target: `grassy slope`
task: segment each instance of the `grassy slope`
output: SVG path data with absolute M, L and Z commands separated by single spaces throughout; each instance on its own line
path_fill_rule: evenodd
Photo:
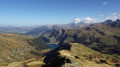
M 97 51 L 95 51 L 83 45 L 76 43 L 69 43 L 71 44 L 63 45 L 60 47 L 45 54 L 45 55 L 42 59 L 38 58 L 34 58 L 26 61 L 20 62 L 15 62 L 8 65 L 7 67 L 16 67 L 14 66 L 19 67 L 19 66 L 22 67 L 26 67 L 24 66 L 31 67 L 118 67 L 120 64 L 120 56 L 115 55 L 117 56 L 107 54 L 103 54 Z
M 49 54 L 48 52 L 48 54 L 44 60 L 46 64 L 45 67 L 50 67 L 48 66 L 52 67 L 50 66 L 56 67 L 56 66 L 61 67 L 65 67 L 65 66 L 69 67 L 73 66 L 74 67 L 74 66 L 79 67 L 117 67 L 115 66 L 120 64 L 120 56 L 116 56 L 105 54 L 103 54 L 97 51 L 95 51 L 83 45 L 76 43 L 69 43 L 71 44 L 64 45 L 59 48 L 58 49 L 58 50 L 51 52 L 53 54 Z M 58 64 L 62 64 L 60 65 L 58 66 Z
M 35 39 L 31 37 L 22 35 L 14 34 L 4 33 L 0 33 L 0 63 L 1 65 L 7 63 L 15 61 L 20 61 L 28 59 L 36 56 L 40 56 L 42 54 L 39 52 L 43 52 L 44 51 L 40 51 L 42 49 L 46 49 L 49 47 L 40 39 Z M 40 48 L 38 47 L 42 46 L 41 47 L 43 46 L 43 48 Z M 40 46 L 42 45 L 40 44 L 44 44 L 45 45 Z M 38 48 L 39 48 L 39 49 L 40 50 L 36 49 L 37 48 Z

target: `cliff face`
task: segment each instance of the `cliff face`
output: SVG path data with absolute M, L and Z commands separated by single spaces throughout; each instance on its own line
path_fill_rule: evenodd
M 115 56 L 113 55 L 103 54 L 99 52 L 95 51 L 80 44 L 76 43 L 71 43 L 69 44 L 60 46 L 60 47 L 44 54 L 43 58 L 39 59 L 41 58 L 34 58 L 27 61 L 20 62 L 16 62 L 12 63 L 7 66 L 2 66 L 5 67 L 119 67 L 120 63 L 120 56 L 115 55 Z

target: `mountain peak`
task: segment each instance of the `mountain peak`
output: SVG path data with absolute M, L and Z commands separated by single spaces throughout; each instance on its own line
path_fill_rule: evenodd
M 117 19 L 116 22 L 120 22 L 120 19 Z

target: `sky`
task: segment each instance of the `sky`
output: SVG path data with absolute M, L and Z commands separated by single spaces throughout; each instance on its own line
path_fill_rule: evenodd
M 73 22 L 78 22 L 86 20 L 88 21 L 99 22 L 103 21 L 107 19 L 113 19 L 111 20 L 119 19 L 120 17 L 120 0 L 0 0 L 0 25 L 18 25 L 22 26 L 35 25 L 54 24 L 65 24 Z

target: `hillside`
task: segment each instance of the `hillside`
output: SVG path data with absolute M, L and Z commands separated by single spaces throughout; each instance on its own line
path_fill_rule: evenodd
M 0 33 L 0 65 L 2 65 L 12 62 L 17 61 L 21 61 L 32 58 L 33 57 L 41 56 L 41 55 L 45 52 L 40 50 L 47 49 L 45 50 L 46 52 L 48 47 L 49 48 L 47 45 L 42 39 L 38 38 L 35 39 L 32 37 L 22 35 L 14 34 L 4 33 Z
M 34 58 L 26 61 L 19 62 L 15 62 L 11 63 L 7 66 L 2 66 L 5 67 L 119 67 L 120 65 L 120 56 L 114 55 L 103 54 L 99 52 L 98 52 L 86 47 L 86 46 L 76 43 L 72 43 L 64 45 L 63 45 L 58 48 L 47 53 L 45 53 L 44 57 L 42 59 L 38 58 Z
M 91 26 L 86 27 L 82 28 L 72 29 L 54 29 L 50 31 L 46 32 L 47 33 L 42 36 L 40 37 L 43 39 L 47 42 L 50 43 L 56 43 L 60 44 L 73 43 L 78 43 L 83 44 L 93 49 L 104 53 L 115 54 L 120 54 L 120 21 L 119 23 L 117 19 L 116 21 L 114 21 L 110 23 L 107 22 L 109 21 L 105 21 L 104 23 L 97 23 Z M 105 23 L 109 23 L 107 24 L 103 24 Z

